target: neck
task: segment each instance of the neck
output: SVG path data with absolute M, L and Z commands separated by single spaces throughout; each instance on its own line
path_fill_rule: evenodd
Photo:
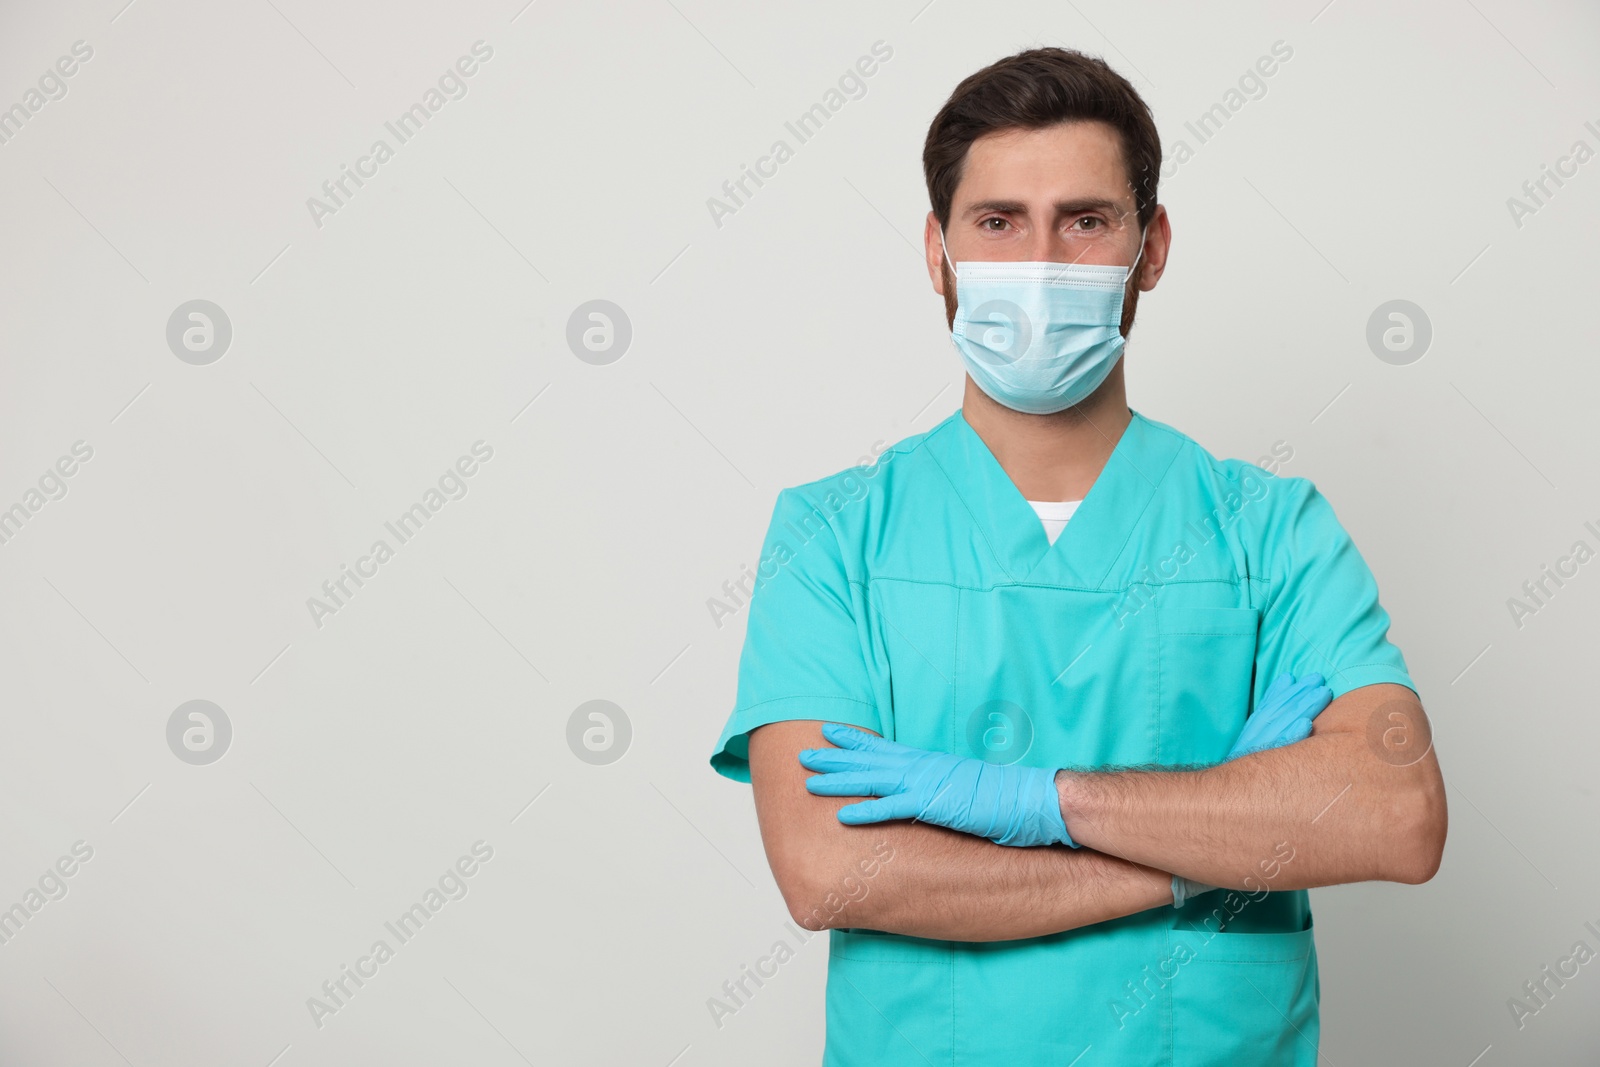
M 1077 406 L 1051 415 L 1033 415 L 1014 411 L 989 398 L 967 377 L 962 408 L 963 417 L 988 447 L 1024 498 L 1035 501 L 1082 500 L 1104 467 L 1131 418 L 1126 399 L 1121 361 L 1095 393 Z

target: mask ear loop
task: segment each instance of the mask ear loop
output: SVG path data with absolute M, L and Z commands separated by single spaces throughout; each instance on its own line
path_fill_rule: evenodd
M 1132 280 L 1135 276 L 1135 271 L 1142 256 L 1146 236 L 1147 236 L 1148 227 L 1147 225 L 1141 229 L 1141 239 L 1139 251 L 1134 262 L 1129 268 L 1128 279 Z
M 959 277 L 952 262 L 950 261 L 945 243 L 943 230 L 941 225 L 940 230 L 941 246 L 945 262 L 949 265 L 952 277 Z

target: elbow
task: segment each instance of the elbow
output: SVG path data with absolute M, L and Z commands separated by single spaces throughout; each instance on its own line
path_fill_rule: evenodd
M 872 849 L 870 855 L 850 855 L 835 862 L 784 864 L 782 872 L 774 872 L 789 915 L 798 926 L 811 931 L 841 928 L 889 929 L 884 924 L 893 921 L 884 911 L 892 905 L 893 893 L 883 884 L 877 881 L 886 864 L 894 858 L 895 848 L 881 840 Z
M 807 922 L 814 898 L 813 879 L 808 876 L 809 866 L 801 855 L 794 850 L 773 849 L 772 843 L 768 841 L 768 856 L 770 869 L 790 917 L 796 924 L 809 929 L 818 929 Z
M 825 912 L 820 903 L 823 894 L 819 893 L 814 879 L 806 877 L 804 871 L 790 871 L 777 876 L 778 885 L 791 920 L 800 928 L 812 931 L 826 930 Z
M 792 921 L 798 926 L 809 931 L 818 932 L 829 929 L 870 926 L 867 910 L 864 906 L 868 898 L 865 894 L 858 895 L 837 885 L 829 885 L 819 879 L 792 876 L 780 883 L 779 888 Z
M 1440 868 L 1447 832 L 1448 820 L 1445 792 L 1442 780 L 1435 776 L 1430 782 L 1410 795 L 1404 802 L 1394 824 L 1399 831 L 1393 838 L 1395 845 L 1395 869 L 1389 879 L 1407 884 L 1423 884 L 1432 879 Z

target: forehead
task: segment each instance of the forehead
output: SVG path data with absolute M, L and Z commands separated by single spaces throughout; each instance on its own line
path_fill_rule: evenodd
M 1001 199 L 1045 203 L 1063 199 L 1098 198 L 1121 202 L 1130 210 L 1135 207 L 1135 198 L 1127 176 L 1120 137 L 1115 129 L 1100 121 L 1073 121 L 1036 129 L 1008 129 L 987 133 L 969 145 L 960 180 L 954 192 L 952 210 L 958 213 L 964 204 L 980 200 Z

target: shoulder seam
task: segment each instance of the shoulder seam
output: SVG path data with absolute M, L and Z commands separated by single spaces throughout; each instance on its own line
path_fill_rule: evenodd
M 836 479 L 853 471 L 860 472 L 871 466 L 881 463 L 884 457 L 890 455 L 909 455 L 918 450 L 931 434 L 935 433 L 948 422 L 948 418 L 938 425 L 926 431 L 903 438 L 883 450 L 873 464 L 853 464 L 808 481 L 785 487 L 785 489 L 805 489 Z

